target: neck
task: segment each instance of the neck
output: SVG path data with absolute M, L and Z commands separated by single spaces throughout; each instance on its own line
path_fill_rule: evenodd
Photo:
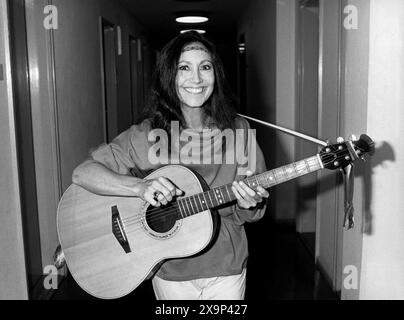
M 250 188 L 257 190 L 257 186 L 261 186 L 265 189 L 313 172 L 316 172 L 324 167 L 318 155 L 312 157 L 262 173 L 257 175 L 251 176 L 243 180 Z M 196 214 L 205 210 L 216 208 L 236 200 L 237 199 L 231 188 L 232 183 L 214 188 L 201 193 L 192 195 L 178 200 L 176 205 L 178 206 L 178 218 L 184 218 Z
M 188 128 L 199 130 L 203 130 L 205 123 L 205 116 L 204 111 L 202 107 L 198 108 L 194 108 L 186 106 L 182 106 L 182 113 L 183 115 Z

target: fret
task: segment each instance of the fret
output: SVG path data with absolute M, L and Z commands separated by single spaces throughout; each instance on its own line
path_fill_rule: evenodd
M 268 175 L 267 173 L 263 173 L 262 175 L 265 180 L 264 187 L 265 188 L 271 187 L 270 186 L 271 184 L 269 180 Z
M 216 202 L 213 202 L 214 206 L 214 207 L 218 206 L 219 203 L 216 192 L 216 189 L 212 189 L 212 192 L 214 196 L 214 198 L 211 198 Z
M 289 178 L 287 174 L 286 168 L 287 167 L 283 166 L 279 169 L 281 169 L 283 176 L 284 180 L 288 180 L 288 178 Z
M 258 180 L 256 175 L 255 175 L 252 177 L 256 179 L 254 180 L 257 182 L 253 183 L 254 190 L 255 189 L 260 185 L 260 184 Z
M 313 158 L 309 158 L 308 160 L 310 167 L 311 171 L 315 171 L 321 168 L 321 165 L 320 167 L 318 161 L 317 157 L 311 157 Z
M 296 166 L 299 173 L 299 175 L 303 175 L 307 173 L 308 173 L 308 172 L 305 161 L 300 161 L 296 163 Z
M 259 186 L 263 186 L 264 185 L 261 179 L 261 175 L 257 175 L 255 176 L 257 183 L 257 188 Z
M 282 170 L 283 169 L 276 168 L 278 169 L 272 170 L 274 171 L 274 175 L 277 182 L 279 183 L 284 181 L 285 180 L 284 177 Z
M 213 208 L 214 206 L 214 202 L 213 204 L 212 198 L 210 192 L 211 194 L 211 190 L 210 189 L 207 193 L 209 197 L 211 203 L 210 208 Z
M 198 211 L 196 212 L 202 212 L 203 210 L 199 197 L 199 194 L 197 194 L 193 196 L 195 201 L 196 202 Z
M 179 200 L 177 202 L 178 204 L 178 208 L 181 215 L 181 218 L 185 218 L 182 212 L 181 204 L 181 200 Z
M 187 200 L 188 200 L 188 197 L 184 198 L 184 199 L 188 212 L 188 216 L 191 216 L 192 214 L 192 207 L 190 207 L 190 205 Z
M 266 188 L 267 179 L 266 178 L 265 174 L 260 174 L 259 177 L 260 185 L 265 188 Z
M 206 200 L 205 193 L 200 193 L 199 196 L 200 202 L 202 207 L 204 211 L 208 209 L 208 207 L 209 209 L 208 204 Z M 203 198 L 201 201 L 200 197 L 203 196 Z
M 270 185 L 275 185 L 277 182 L 272 170 L 267 173 L 267 174 L 269 178 L 268 178 L 270 182 Z
M 227 192 L 227 197 L 228 197 L 226 200 L 226 193 L 224 193 L 224 198 L 225 202 L 229 202 L 233 200 L 229 191 L 229 186 L 227 185 L 225 185 L 224 188 Z
M 300 176 L 300 174 L 297 169 L 296 162 L 293 163 L 294 171 L 295 171 L 297 176 Z
M 182 205 L 184 214 L 184 217 L 187 217 L 188 215 L 186 211 L 186 208 L 184 203 L 184 199 L 181 199 L 177 202 L 181 203 L 179 204 Z
M 198 209 L 195 201 L 194 196 L 189 196 L 191 197 L 188 197 L 191 204 L 192 209 L 193 213 L 194 214 L 198 212 Z M 191 201 L 194 200 L 193 202 Z
M 310 166 L 307 159 L 303 160 L 305 164 L 306 168 L 306 169 L 308 173 L 311 172 L 310 167 Z
M 215 195 L 217 199 L 218 205 L 224 204 L 223 197 L 223 196 L 220 189 L 218 188 L 213 189 L 215 190 Z
M 288 165 L 286 166 L 285 167 L 286 174 L 288 178 L 288 179 L 292 179 L 292 178 L 296 177 L 296 173 L 294 169 L 293 165 Z

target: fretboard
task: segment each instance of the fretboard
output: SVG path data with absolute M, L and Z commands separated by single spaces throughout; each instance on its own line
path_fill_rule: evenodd
M 277 168 L 257 175 L 251 176 L 243 180 L 250 188 L 257 190 L 258 186 L 262 186 L 265 190 L 271 187 L 317 171 L 324 168 L 318 155 L 312 157 Z M 177 201 L 180 214 L 182 219 L 207 210 L 220 207 L 237 199 L 231 188 L 232 184 L 228 184 L 222 186 L 213 188 L 205 192 L 182 198 Z

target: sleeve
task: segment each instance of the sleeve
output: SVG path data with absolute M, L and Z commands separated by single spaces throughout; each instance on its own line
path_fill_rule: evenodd
M 245 149 L 245 154 L 248 160 L 248 165 L 240 171 L 245 173 L 243 175 L 237 176 L 241 179 L 244 179 L 246 177 L 245 172 L 248 170 L 252 171 L 255 175 L 267 171 L 264 157 L 262 151 L 257 143 L 255 135 L 255 131 L 251 129 L 247 121 L 243 119 L 245 123 L 244 127 L 246 131 L 245 136 L 248 142 Z M 265 200 L 259 204 L 255 208 L 245 209 L 241 208 L 236 204 L 231 207 L 233 213 L 232 217 L 235 224 L 242 225 L 247 222 L 249 223 L 257 221 L 263 217 L 265 213 L 267 206 L 267 199 L 263 199 Z
M 131 128 L 118 136 L 112 142 L 108 144 L 103 144 L 94 150 L 90 150 L 90 158 L 102 164 L 108 168 L 116 173 L 123 175 L 129 175 L 131 172 L 131 168 L 136 167 L 132 156 L 134 152 L 133 147 L 131 140 Z

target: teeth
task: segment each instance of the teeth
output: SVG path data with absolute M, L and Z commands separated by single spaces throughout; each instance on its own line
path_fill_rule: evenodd
M 202 93 L 204 89 L 202 88 L 184 88 L 186 91 L 192 94 L 198 94 Z

